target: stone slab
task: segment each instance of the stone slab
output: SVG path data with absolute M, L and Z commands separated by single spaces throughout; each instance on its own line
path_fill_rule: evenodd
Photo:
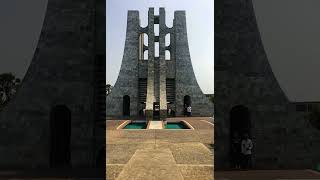
M 166 148 L 170 149 L 175 160 L 177 164 L 185 164 L 200 165 L 198 164 L 207 165 L 213 165 L 213 153 L 205 146 L 201 143 L 157 143 L 156 147 L 159 149 Z
M 107 151 L 106 162 L 108 164 L 124 164 L 128 163 L 131 158 L 138 149 L 153 149 L 155 145 L 153 144 L 109 144 L 105 147 L 107 147 Z
M 154 143 L 155 141 L 155 134 L 154 130 L 107 130 L 106 133 L 106 138 L 107 144 L 131 144 Z
M 114 180 L 118 177 L 124 166 L 125 165 L 111 164 L 107 164 L 106 167 L 106 179 L 109 180 Z
M 151 121 L 150 120 L 148 129 L 163 129 L 163 122 L 161 121 Z
M 214 174 L 213 165 L 210 166 L 206 165 L 193 166 L 191 165 L 180 165 L 178 166 L 180 170 L 182 175 L 183 175 L 184 180 L 213 180 L 214 178 Z
M 117 179 L 118 180 L 137 179 L 160 180 L 174 179 L 177 180 L 183 180 L 183 176 L 181 174 L 169 149 L 155 149 L 153 150 L 137 150 L 133 157 L 131 159 L 120 174 Z

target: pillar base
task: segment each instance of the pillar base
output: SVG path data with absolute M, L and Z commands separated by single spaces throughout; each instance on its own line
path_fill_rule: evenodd
M 153 110 L 151 109 L 146 109 L 145 112 L 147 122 L 148 121 L 153 120 Z
M 161 109 L 160 112 L 160 120 L 165 120 L 167 117 L 167 109 Z

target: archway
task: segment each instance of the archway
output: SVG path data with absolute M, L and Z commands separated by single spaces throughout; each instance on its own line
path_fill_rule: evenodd
M 71 112 L 66 106 L 62 105 L 59 105 L 52 108 L 50 116 L 50 167 L 55 168 L 62 167 L 66 167 L 70 166 L 71 152 L 70 152 L 71 130 Z
M 130 97 L 128 95 L 124 95 L 126 96 L 123 96 L 123 116 L 130 116 Z
M 189 95 L 185 95 L 187 96 L 184 96 L 184 105 L 187 106 L 191 105 L 191 97 Z
M 230 112 L 230 137 L 232 138 L 235 133 L 236 133 L 241 136 L 243 136 L 246 132 L 250 137 L 251 131 L 251 126 L 250 113 L 248 108 L 242 105 L 237 105 L 232 108 Z

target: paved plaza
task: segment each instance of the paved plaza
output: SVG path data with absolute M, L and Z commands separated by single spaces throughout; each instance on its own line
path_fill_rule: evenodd
M 136 130 L 115 130 L 123 121 L 107 121 L 107 179 L 114 180 L 136 179 L 161 180 L 175 179 L 178 180 L 206 180 L 213 179 L 213 124 L 211 118 L 173 118 L 168 120 L 168 122 L 172 121 L 185 120 L 195 128 L 194 130 L 172 130 L 160 129 Z
M 126 121 L 107 121 L 107 179 L 115 180 L 134 179 L 161 179 L 166 179 L 204 180 L 208 179 L 223 180 L 312 180 L 320 180 L 320 173 L 310 170 L 260 170 L 238 171 L 213 171 L 213 143 L 214 139 L 213 134 L 214 123 L 212 118 L 193 117 L 170 118 L 168 122 L 173 121 L 184 120 L 191 124 L 195 130 L 122 130 L 116 131 L 115 128 Z
M 117 129 L 117 127 L 127 120 L 106 120 L 106 142 L 107 146 L 106 173 L 107 180 L 172 180 L 251 180 L 320 180 L 320 173 L 310 170 L 260 170 L 238 171 L 218 171 L 214 172 L 213 157 L 214 159 L 213 148 L 214 141 L 213 132 L 214 127 L 212 118 L 189 117 L 182 117 L 180 118 L 169 118 L 167 122 L 174 121 L 184 120 L 194 127 L 194 130 L 175 130 L 165 129 L 131 130 Z M 0 171 L 0 179 L 15 180 L 31 179 L 42 180 L 98 180 L 97 170 L 81 169 L 55 169 L 44 169 L 42 170 L 27 171 L 19 170 L 4 170 Z

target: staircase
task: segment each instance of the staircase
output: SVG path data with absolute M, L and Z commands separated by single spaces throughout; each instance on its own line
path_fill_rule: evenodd
M 143 103 L 146 102 L 147 88 L 147 79 L 139 79 L 138 89 L 139 97 L 139 103 Z
M 167 79 L 166 82 L 166 88 L 167 98 L 167 102 L 172 103 L 176 102 L 175 101 L 175 80 L 173 79 Z

